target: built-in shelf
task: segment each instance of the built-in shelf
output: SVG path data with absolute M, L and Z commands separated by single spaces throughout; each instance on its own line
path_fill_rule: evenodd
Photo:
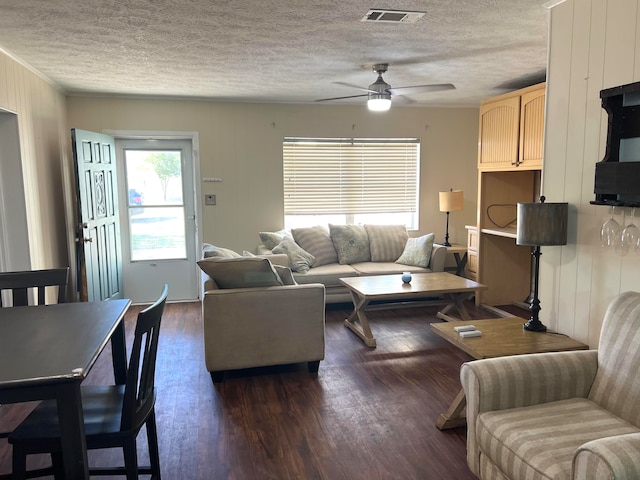
M 603 201 L 590 201 L 590 204 L 594 205 L 611 206 L 634 207 L 640 207 L 640 201 L 616 200 L 605 200 Z
M 499 228 L 482 228 L 480 233 L 516 239 L 517 234 L 516 227 L 503 228 Z

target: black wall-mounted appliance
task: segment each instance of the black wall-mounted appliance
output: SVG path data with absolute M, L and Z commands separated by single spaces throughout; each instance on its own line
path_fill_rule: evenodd
M 607 144 L 604 159 L 596 164 L 594 189 L 595 199 L 590 204 L 640 207 L 640 82 L 634 83 L 606 89 L 601 91 L 602 107 L 608 114 Z

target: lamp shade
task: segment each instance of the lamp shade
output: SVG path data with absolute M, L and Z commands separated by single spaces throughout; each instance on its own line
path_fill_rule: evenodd
M 463 209 L 464 201 L 464 196 L 462 190 L 456 190 L 454 191 L 449 191 L 439 192 L 439 211 L 444 212 L 458 211 Z
M 559 245 L 567 245 L 568 203 L 542 203 L 517 203 L 517 232 L 516 243 L 519 245 L 542 246 Z

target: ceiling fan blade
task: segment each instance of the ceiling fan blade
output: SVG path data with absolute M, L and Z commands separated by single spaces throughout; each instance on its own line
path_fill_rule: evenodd
M 317 102 L 328 101 L 345 99 L 361 97 L 366 97 L 369 95 L 367 94 L 364 94 L 360 95 L 356 95 L 339 97 L 327 98 L 315 100 Z
M 433 84 L 429 85 L 413 86 L 392 88 L 388 90 L 392 95 L 403 95 L 415 93 L 420 93 L 441 91 L 455 89 L 455 86 L 452 84 Z
M 351 84 L 344 82 L 339 82 L 337 81 L 332 83 L 353 88 L 364 91 L 373 93 L 377 93 L 377 92 L 368 88 L 366 88 Z
M 417 102 L 408 96 L 402 95 L 397 95 L 393 97 L 392 102 L 394 104 L 405 105 L 417 103 Z

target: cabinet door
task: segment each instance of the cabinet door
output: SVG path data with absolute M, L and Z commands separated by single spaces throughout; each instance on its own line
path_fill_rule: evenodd
M 520 136 L 519 155 L 519 168 L 537 169 L 542 168 L 543 144 L 545 103 L 545 88 L 535 91 L 522 94 L 521 101 Z
M 478 229 L 471 227 L 467 227 L 468 233 L 468 243 L 467 247 L 468 249 L 467 253 L 468 257 L 467 270 L 467 278 L 476 281 L 478 277 L 478 246 L 479 242 L 478 233 Z
M 520 96 L 515 96 L 482 105 L 480 109 L 479 147 L 478 168 L 482 170 L 507 170 L 515 167 L 518 161 L 520 114 Z

